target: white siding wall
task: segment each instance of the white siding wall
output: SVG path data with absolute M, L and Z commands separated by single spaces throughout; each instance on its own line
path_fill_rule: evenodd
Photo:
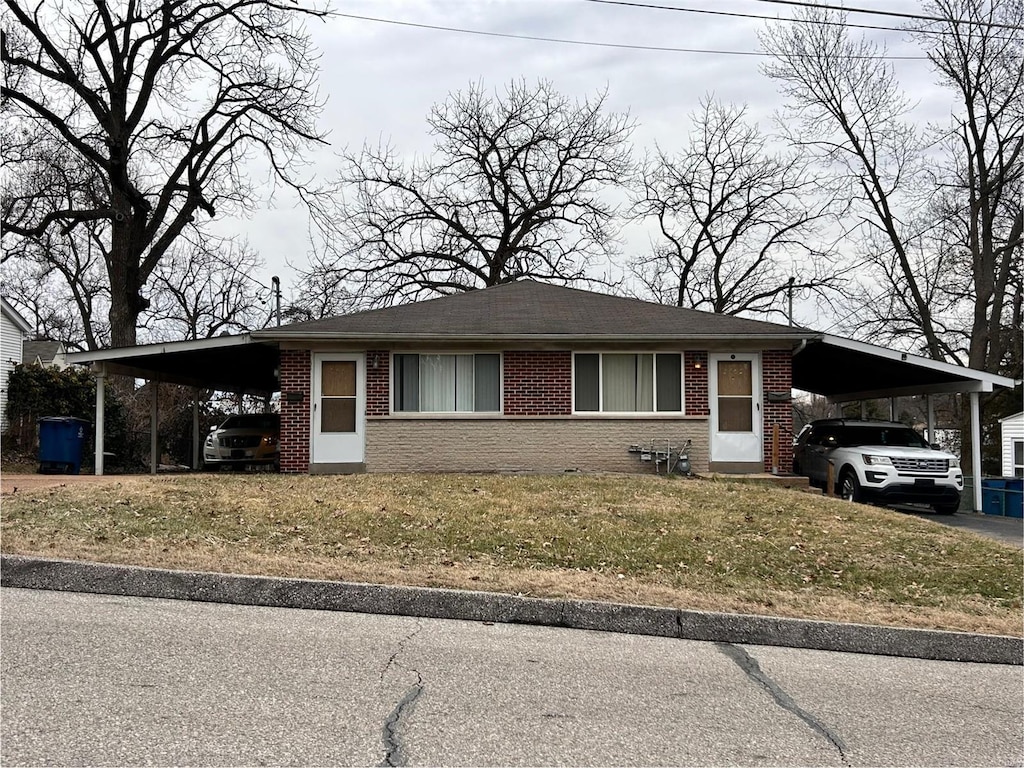
M 14 324 L 5 312 L 0 312 L 0 431 L 5 430 L 7 425 L 6 412 L 8 377 L 16 364 L 22 362 L 22 347 L 23 335 L 19 327 Z
M 1001 422 L 1001 440 L 1002 470 L 1001 474 L 1005 477 L 1013 477 L 1014 473 L 1013 460 L 1013 440 L 1024 440 L 1024 412 L 1008 417 Z

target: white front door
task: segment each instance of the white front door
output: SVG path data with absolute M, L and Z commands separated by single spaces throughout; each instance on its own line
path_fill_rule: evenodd
M 709 396 L 711 416 L 711 462 L 759 462 L 763 461 L 760 355 L 756 353 L 721 353 L 709 355 Z
M 364 356 L 360 354 L 314 354 L 313 363 L 312 464 L 359 463 L 364 461 L 365 397 L 365 371 Z

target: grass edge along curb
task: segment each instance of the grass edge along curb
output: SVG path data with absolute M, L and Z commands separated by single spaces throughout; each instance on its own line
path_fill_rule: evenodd
M 1024 638 L 938 630 L 878 626 L 753 615 L 717 613 L 591 601 L 532 598 L 498 593 L 171 570 L 3 554 L 0 558 L 0 586 L 7 587 L 185 600 L 256 606 L 324 610 L 560 627 L 715 642 L 776 646 L 951 661 L 1024 665 Z

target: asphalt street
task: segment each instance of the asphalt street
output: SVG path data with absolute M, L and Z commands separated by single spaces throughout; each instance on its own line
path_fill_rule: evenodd
M 0 590 L 2 702 L 0 764 L 15 765 L 603 765 L 1024 765 L 1024 667 L 925 660 L 506 624 L 290 609 L 5 588 Z

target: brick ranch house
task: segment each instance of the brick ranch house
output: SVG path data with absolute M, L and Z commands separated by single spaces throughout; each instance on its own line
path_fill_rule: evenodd
M 281 471 L 331 473 L 362 471 L 638 471 L 638 457 L 626 450 L 632 444 L 680 445 L 690 440 L 695 471 L 763 472 L 772 468 L 772 440 L 780 448 L 778 469 L 788 471 L 791 465 L 792 413 L 790 399 L 792 353 L 810 331 L 734 317 L 712 314 L 522 280 L 482 290 L 415 303 L 253 332 L 252 339 L 276 343 L 280 348 Z
M 97 413 L 102 415 L 106 377 L 119 375 L 237 393 L 280 394 L 282 472 L 295 473 L 442 471 L 646 471 L 630 445 L 690 443 L 693 470 L 744 473 L 791 470 L 792 388 L 820 394 L 835 403 L 910 395 L 925 395 L 932 429 L 931 395 L 944 392 L 969 393 L 973 433 L 972 475 L 980 477 L 979 394 L 1020 383 L 1004 377 L 812 330 L 679 308 L 528 281 L 521 281 L 463 294 L 232 336 L 70 354 L 69 363 L 90 364 L 97 379 Z M 95 472 L 103 474 L 103 418 L 96 419 Z M 198 391 L 193 411 L 194 457 L 200 454 Z M 156 472 L 157 443 L 155 427 L 151 439 L 151 472 Z M 973 488 L 980 509 L 980 479 Z M 151 403 L 154 425 L 159 403 Z

